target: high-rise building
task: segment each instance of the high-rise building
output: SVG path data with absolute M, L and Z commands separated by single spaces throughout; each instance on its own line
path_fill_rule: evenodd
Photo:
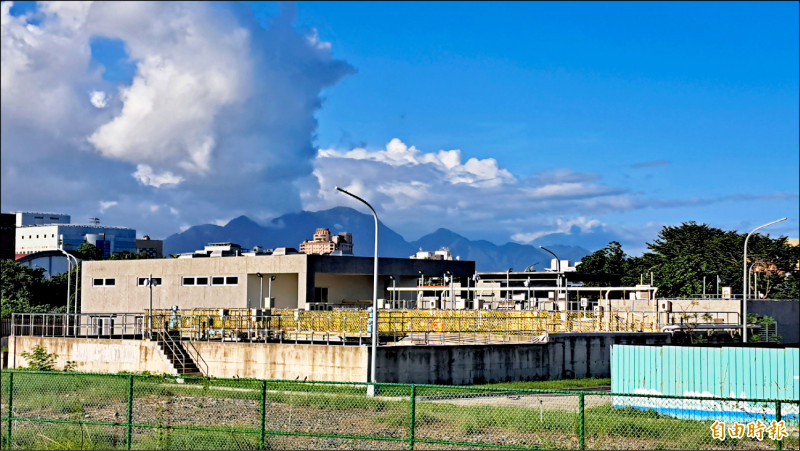
M 315 233 L 312 240 L 305 240 L 300 244 L 299 249 L 301 253 L 310 254 L 330 254 L 335 251 L 339 251 L 343 254 L 352 254 L 353 250 L 353 241 L 351 233 L 340 233 L 336 236 L 332 236 L 330 230 L 326 228 L 318 228 Z

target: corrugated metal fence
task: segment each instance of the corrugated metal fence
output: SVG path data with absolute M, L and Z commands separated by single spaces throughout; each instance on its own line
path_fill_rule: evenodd
M 726 347 L 697 347 L 613 345 L 611 356 L 612 392 L 619 393 L 704 397 L 779 399 L 800 399 L 800 350 L 796 347 L 778 348 Z M 774 410 L 744 403 L 723 407 L 732 419 L 747 413 L 760 413 L 769 418 L 774 416 Z M 624 399 L 620 397 L 614 403 L 619 406 L 627 405 L 643 408 L 650 408 L 669 414 L 671 409 L 665 404 L 644 405 L 641 398 Z M 788 417 L 798 415 L 797 407 L 782 413 Z M 711 409 L 704 409 L 717 416 L 719 405 Z M 703 403 L 699 403 L 696 413 L 704 411 Z

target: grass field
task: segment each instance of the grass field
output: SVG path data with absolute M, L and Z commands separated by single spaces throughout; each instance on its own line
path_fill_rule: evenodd
M 381 385 L 378 396 L 368 397 L 364 385 L 243 380 L 187 379 L 181 384 L 172 377 L 119 375 L 89 375 L 74 373 L 36 373 L 14 372 L 13 418 L 26 419 L 12 421 L 12 448 L 17 449 L 126 449 L 130 416 L 131 449 L 297 449 L 408 449 L 412 428 L 411 386 Z M 494 384 L 472 387 L 445 387 L 419 386 L 414 388 L 413 429 L 415 449 L 436 449 L 490 447 L 536 449 L 578 449 L 580 444 L 580 410 L 576 393 L 532 390 L 559 390 L 605 386 L 609 379 Z M 584 432 L 586 449 L 774 449 L 774 441 L 748 439 L 722 442 L 712 439 L 709 420 L 682 420 L 645 410 L 612 407 L 611 397 L 602 393 L 585 393 Z M 0 382 L 3 416 L 8 415 L 8 373 L 4 373 Z M 792 436 L 784 440 L 784 449 L 798 449 L 796 421 Z M 2 421 L 3 447 L 8 450 L 7 420 Z M 131 378 L 133 382 L 131 404 L 128 403 Z M 262 417 L 265 435 L 261 437 Z

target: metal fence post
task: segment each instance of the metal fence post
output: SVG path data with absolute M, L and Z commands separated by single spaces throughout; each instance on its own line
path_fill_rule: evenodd
M 12 425 L 13 399 L 13 383 L 14 373 L 9 371 L 8 376 L 8 392 L 7 413 L 8 417 L 7 422 L 7 449 L 12 449 Z
M 584 396 L 585 396 L 582 392 L 579 396 L 579 422 L 578 426 L 579 442 L 579 449 L 584 450 L 585 448 L 585 402 Z
M 782 419 L 781 410 L 781 403 L 780 401 L 776 401 L 776 420 L 779 424 Z M 776 450 L 782 450 L 782 439 L 777 439 L 775 443 Z
M 132 437 L 133 395 L 134 376 L 129 374 L 128 379 L 128 392 L 127 415 L 127 433 L 126 442 L 127 448 L 129 451 L 132 447 Z
M 412 450 L 414 449 L 415 427 L 415 406 L 416 386 L 411 384 L 410 403 L 410 412 L 409 435 L 409 449 Z
M 266 406 L 266 381 L 262 379 L 261 384 L 261 409 L 260 413 L 261 417 L 260 422 L 261 420 L 260 429 L 261 427 L 260 440 L 259 445 L 261 450 L 265 450 L 265 432 L 266 424 L 265 426 Z

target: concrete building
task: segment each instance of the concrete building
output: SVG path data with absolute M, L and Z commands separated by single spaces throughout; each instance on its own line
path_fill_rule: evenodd
M 448 247 L 443 247 L 438 250 L 434 252 L 424 251 L 420 248 L 418 252 L 409 258 L 416 259 L 439 260 L 454 260 Z
M 340 253 L 345 255 L 352 254 L 353 250 L 353 239 L 351 233 L 340 233 L 336 236 L 332 236 L 329 229 L 325 228 L 318 228 L 315 232 L 312 240 L 306 240 L 301 243 L 299 247 L 299 252 L 307 254 L 330 254 L 336 251 L 340 251 Z
M 142 239 L 136 239 L 136 249 L 137 253 L 144 253 L 148 254 L 152 258 L 163 258 L 163 240 L 152 240 L 148 235 L 144 235 Z
M 158 280 L 152 291 L 154 309 L 167 309 L 176 304 L 181 309 L 208 308 L 218 309 L 255 308 L 282 308 L 314 310 L 323 310 L 335 307 L 365 307 L 372 304 L 373 276 L 373 258 L 367 257 L 316 255 L 303 253 L 278 255 L 277 251 L 271 255 L 257 254 L 220 257 L 137 260 L 103 261 L 85 261 L 82 265 L 82 295 L 81 309 L 83 313 L 142 312 L 149 308 L 150 290 L 144 280 L 151 275 Z M 419 273 L 432 274 L 443 274 L 448 271 L 456 277 L 467 278 L 474 274 L 475 264 L 471 261 L 448 261 L 381 258 L 379 262 L 378 297 L 382 299 L 392 299 L 388 288 L 418 287 Z M 403 294 L 416 298 L 416 291 Z
M 43 251 L 62 249 L 69 251 L 77 250 L 82 243 L 87 242 L 94 245 L 103 251 L 103 256 L 108 257 L 114 253 L 126 251 L 133 253 L 137 252 L 136 241 L 136 230 L 131 228 L 92 225 L 82 225 L 57 223 L 46 225 L 29 225 L 16 228 L 15 239 L 15 254 L 30 254 Z

